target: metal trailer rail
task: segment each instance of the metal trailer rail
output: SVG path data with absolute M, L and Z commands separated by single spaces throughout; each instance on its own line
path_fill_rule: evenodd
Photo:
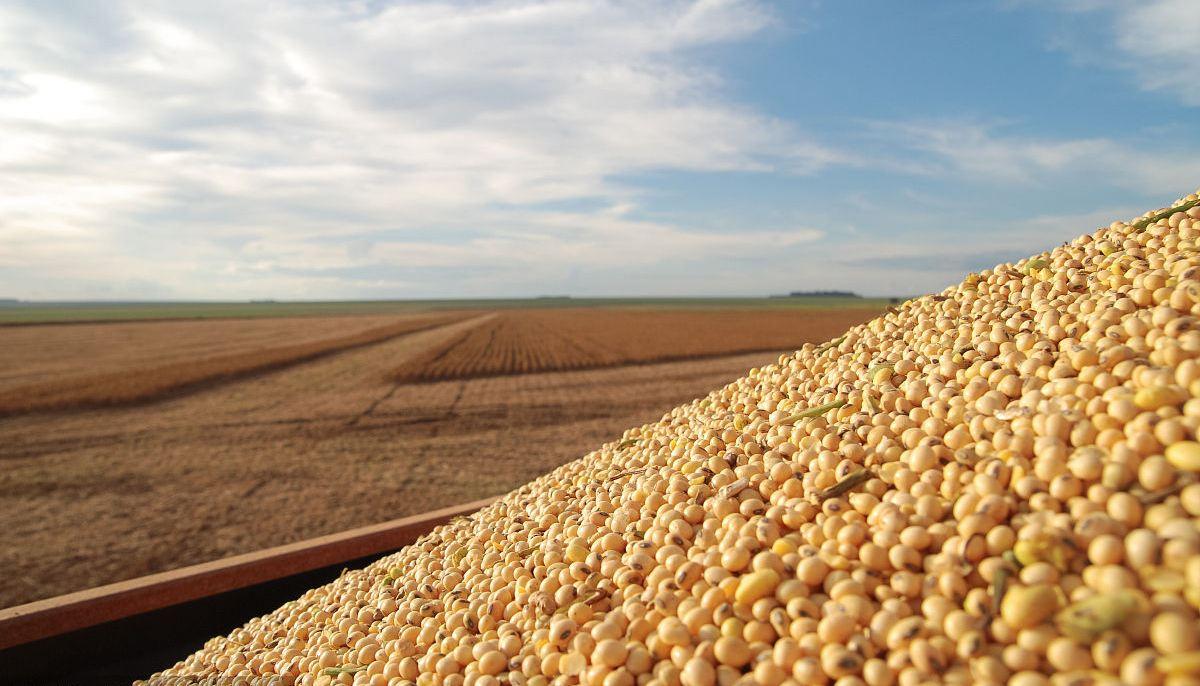
M 359 567 L 415 541 L 420 536 L 455 517 L 469 514 L 493 502 L 494 498 L 482 500 L 241 555 L 146 576 L 0 610 L 0 684 L 84 686 L 126 684 L 172 665 L 201 646 L 212 636 L 224 634 L 319 585 L 335 579 L 343 569 Z

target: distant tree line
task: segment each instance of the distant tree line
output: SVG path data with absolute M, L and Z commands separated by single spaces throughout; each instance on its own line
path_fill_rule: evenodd
M 813 291 L 794 291 L 789 293 L 785 296 L 775 295 L 770 297 L 820 297 L 843 298 L 862 298 L 856 293 L 851 291 L 831 290 L 815 290 Z

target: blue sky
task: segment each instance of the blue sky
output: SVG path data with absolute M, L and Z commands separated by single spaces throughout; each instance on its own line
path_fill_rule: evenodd
M 87 2 L 0 2 L 0 296 L 34 299 L 316 299 L 522 296 L 750 295 L 830 287 L 889 296 L 939 290 L 972 270 L 1031 254 L 1112 221 L 1165 205 L 1200 186 L 1199 4 L 1185 0 L 956 3 L 528 0 L 454 2 Z

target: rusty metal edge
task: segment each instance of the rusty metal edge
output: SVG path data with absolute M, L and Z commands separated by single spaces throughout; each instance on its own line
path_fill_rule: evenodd
M 355 559 L 396 550 L 455 517 L 468 515 L 492 503 L 497 498 L 488 498 L 377 524 L 150 575 L 62 595 L 0 610 L 0 650 L 226 592 L 244 588 Z

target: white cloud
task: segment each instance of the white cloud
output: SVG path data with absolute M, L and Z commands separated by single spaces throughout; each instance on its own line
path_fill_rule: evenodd
M 1200 45 L 1195 38 L 1200 29 L 1200 4 L 1192 0 L 1141 0 L 1134 2 L 1115 0 L 1061 0 L 1051 5 L 1072 15 L 1095 14 L 1106 22 L 1109 35 L 1098 40 L 1094 37 L 1083 39 L 1075 35 L 1074 22 L 1057 37 L 1055 45 L 1086 63 L 1118 68 L 1130 72 L 1139 86 L 1147 91 L 1165 91 L 1186 105 L 1200 105 L 1200 94 L 1195 87 L 1195 76 L 1200 64 Z
M 1016 184 L 1068 183 L 1091 178 L 1097 183 L 1153 195 L 1194 187 L 1200 177 L 1200 160 L 1189 151 L 1149 144 L 1141 149 L 1107 138 L 1057 139 L 1037 138 L 1005 133 L 1001 126 L 965 121 L 920 121 L 916 122 L 872 122 L 868 128 L 887 144 L 926 154 L 931 161 L 923 166 L 908 159 L 909 168 L 926 174 L 951 175 L 960 178 Z
M 523 228 L 497 232 L 461 245 L 432 246 L 400 242 L 384 242 L 372 249 L 371 254 L 386 261 L 400 261 L 417 266 L 460 267 L 470 268 L 499 262 L 516 270 L 527 269 L 542 264 L 566 264 L 586 268 L 613 268 L 653 264 L 665 260 L 678 261 L 715 259 L 734 254 L 751 254 L 767 247 L 788 248 L 821 239 L 823 232 L 808 228 L 797 228 L 786 231 L 747 231 L 734 234 L 690 232 L 668 225 L 603 214 L 544 213 L 524 217 Z
M 94 284 L 136 275 L 179 297 L 345 297 L 355 294 L 354 267 L 408 269 L 414 256 L 450 265 L 481 246 L 536 270 L 538 262 L 573 257 L 593 265 L 628 259 L 621 246 L 685 257 L 749 249 L 750 243 L 632 217 L 640 192 L 621 178 L 655 170 L 810 172 L 843 160 L 839 154 L 805 138 L 788 123 L 731 102 L 723 94 L 722 79 L 697 59 L 697 48 L 751 38 L 776 20 L 759 0 L 679 0 L 651 3 L 591 0 L 452 2 L 217 2 L 198 4 L 178 1 L 8 5 L 0 8 L 0 267 L 0 293 L 24 297 L 89 297 Z M 546 204 L 594 204 L 599 210 L 538 210 Z M 338 279 L 317 275 L 328 269 L 347 269 Z M 452 251 L 442 233 L 463 236 Z M 802 230 L 779 240 L 812 238 Z
M 1195 87 L 1197 70 L 1200 66 L 1200 43 L 1196 38 L 1200 30 L 1200 5 L 1192 0 L 1157 0 L 1153 2 L 1137 3 L 1123 9 L 1117 22 L 1118 46 L 1137 61 L 1133 65 L 1144 87 L 1153 90 L 1166 90 L 1174 92 L 1184 101 L 1194 105 L 1200 105 L 1200 95 Z

